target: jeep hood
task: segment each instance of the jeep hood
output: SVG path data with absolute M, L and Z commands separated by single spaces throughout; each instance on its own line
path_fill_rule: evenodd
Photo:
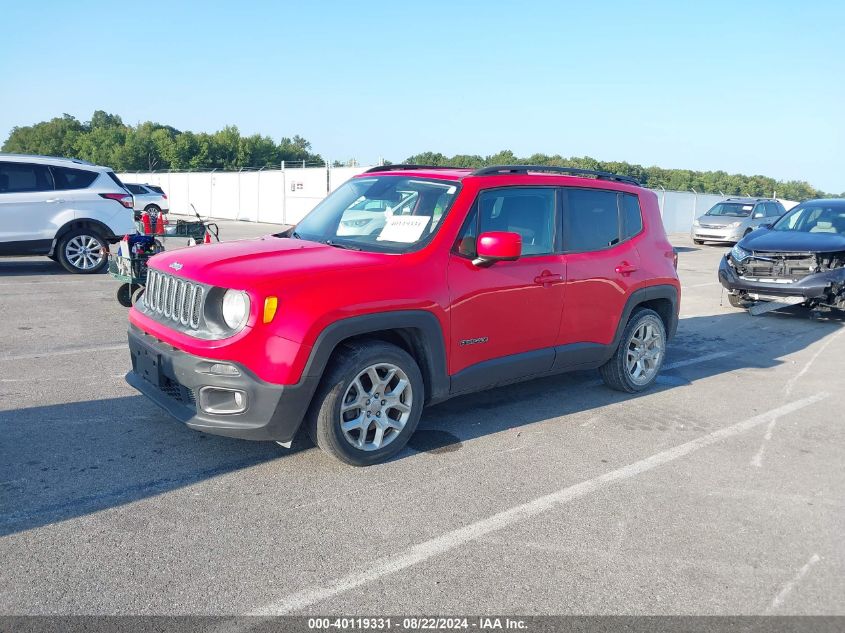
M 776 231 L 768 229 L 758 229 L 740 241 L 739 246 L 747 250 L 777 252 L 804 252 L 825 253 L 845 251 L 845 237 L 837 233 L 811 233 L 795 231 Z
M 271 235 L 259 238 L 201 245 L 164 252 L 150 259 L 150 267 L 163 272 L 203 283 L 227 288 L 252 289 L 282 279 L 313 275 L 332 270 L 361 268 L 385 264 L 385 254 L 354 251 L 305 240 L 275 237 Z

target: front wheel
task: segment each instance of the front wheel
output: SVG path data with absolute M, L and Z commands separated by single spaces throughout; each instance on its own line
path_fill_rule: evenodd
M 101 272 L 107 266 L 107 254 L 108 248 L 104 239 L 94 230 L 84 228 L 73 230 L 63 236 L 58 242 L 56 250 L 57 260 L 68 272 L 80 274 L 89 274 Z
M 753 303 L 742 296 L 738 294 L 734 294 L 728 293 L 728 301 L 731 306 L 735 308 L 746 309 L 752 306 Z
M 642 308 L 632 314 L 623 332 L 619 345 L 610 360 L 600 367 L 600 373 L 606 385 L 616 390 L 632 393 L 641 391 L 649 387 L 657 378 L 665 357 L 667 340 L 665 326 L 659 315 L 653 310 Z
M 403 448 L 418 424 L 424 400 L 424 385 L 418 365 L 409 354 L 397 346 L 377 341 L 342 346 L 336 353 L 319 388 L 306 420 L 306 427 L 313 442 L 320 448 L 341 461 L 354 466 L 366 466 L 387 460 Z

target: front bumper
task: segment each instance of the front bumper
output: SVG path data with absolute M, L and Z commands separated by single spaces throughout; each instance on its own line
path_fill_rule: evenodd
M 738 242 L 743 236 L 743 231 L 742 227 L 732 228 L 707 228 L 694 225 L 691 231 L 691 236 L 693 240 L 728 242 Z
M 841 269 L 811 274 L 795 282 L 785 283 L 778 281 L 762 281 L 749 279 L 739 276 L 728 260 L 729 255 L 725 255 L 721 260 L 718 273 L 719 280 L 723 287 L 732 292 L 744 292 L 765 297 L 802 297 L 806 300 L 818 299 L 827 300 L 833 288 L 845 281 L 845 269 Z
M 211 365 L 223 361 L 201 358 L 172 347 L 132 326 L 128 334 L 133 369 L 126 376 L 127 382 L 163 409 L 192 429 L 214 434 L 243 439 L 258 440 L 269 440 L 285 443 L 292 441 L 304 417 L 315 389 L 317 379 L 306 377 L 297 385 L 280 385 L 264 382 L 238 363 L 224 362 L 237 368 L 239 375 L 235 376 L 212 374 L 208 372 Z M 212 413 L 202 408 L 206 401 L 204 388 L 211 388 L 211 393 L 222 394 L 239 392 L 243 394 L 244 411 L 237 413 Z

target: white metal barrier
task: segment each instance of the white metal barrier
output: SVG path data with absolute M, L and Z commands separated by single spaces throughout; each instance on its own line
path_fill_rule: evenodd
M 176 213 L 191 214 L 191 204 L 204 217 L 285 224 L 296 224 L 319 202 L 348 179 L 365 171 L 369 167 L 297 167 L 280 169 L 244 170 L 236 172 L 134 172 L 118 174 L 123 182 L 159 185 L 167 192 L 171 210 Z M 727 196 L 656 189 L 666 232 L 689 232 L 693 220 Z M 792 201 L 780 200 L 787 209 L 798 203 Z

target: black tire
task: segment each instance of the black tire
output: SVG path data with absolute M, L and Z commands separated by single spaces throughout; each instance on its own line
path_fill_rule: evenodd
M 737 294 L 727 293 L 728 301 L 731 306 L 735 308 L 743 309 L 747 309 L 752 303 Z
M 135 305 L 140 299 L 144 292 L 145 288 L 144 286 L 139 286 L 132 292 L 131 299 L 131 305 Z
M 108 261 L 107 255 L 108 249 L 108 243 L 96 230 L 87 228 L 73 229 L 61 237 L 57 243 L 55 253 L 57 260 L 67 271 L 77 274 L 92 274 L 101 272 L 107 265 Z M 100 250 L 101 255 L 97 263 L 89 267 L 75 263 L 84 260 L 74 259 L 72 254 L 68 254 L 69 247 L 79 243 L 81 241 L 87 244 L 96 244 L 96 249 Z M 72 253 L 76 251 L 71 248 Z
M 704 244 L 704 240 L 701 240 L 695 239 L 693 240 L 694 244 L 698 245 L 702 245 Z
M 131 289 L 130 284 L 126 283 L 122 283 L 117 289 L 116 296 L 118 303 L 124 307 L 128 308 L 132 306 L 132 300 Z
M 353 466 L 366 466 L 385 461 L 403 449 L 418 424 L 424 401 L 424 385 L 418 365 L 410 355 L 397 346 L 379 341 L 370 341 L 341 346 L 335 353 L 325 373 L 306 417 L 305 426 L 314 444 L 338 460 Z M 366 450 L 353 446 L 352 441 L 341 428 L 343 398 L 355 393 L 353 383 L 366 369 L 381 364 L 397 367 L 407 377 L 410 389 L 410 405 L 407 419 L 400 431 L 388 429 L 382 437 L 391 439 L 381 448 Z M 367 426 L 366 430 L 353 429 L 350 433 L 364 433 L 365 442 L 370 433 L 376 433 L 375 417 L 371 423 L 369 412 L 363 406 L 346 414 L 356 418 L 355 410 Z M 384 411 L 385 419 L 389 416 L 388 406 Z M 356 394 L 362 399 L 368 396 Z M 374 407 L 379 403 L 373 399 Z M 370 390 L 377 388 L 373 383 Z
M 665 358 L 666 344 L 666 332 L 664 323 L 660 317 L 655 311 L 645 308 L 637 308 L 631 315 L 625 327 L 619 344 L 610 360 L 599 368 L 601 376 L 606 385 L 613 389 L 629 393 L 641 392 L 651 386 L 659 373 Z M 647 380 L 639 381 L 632 376 L 627 367 L 627 357 L 634 333 L 645 324 L 653 326 L 660 337 L 660 342 L 662 350 L 655 364 L 656 368 Z

